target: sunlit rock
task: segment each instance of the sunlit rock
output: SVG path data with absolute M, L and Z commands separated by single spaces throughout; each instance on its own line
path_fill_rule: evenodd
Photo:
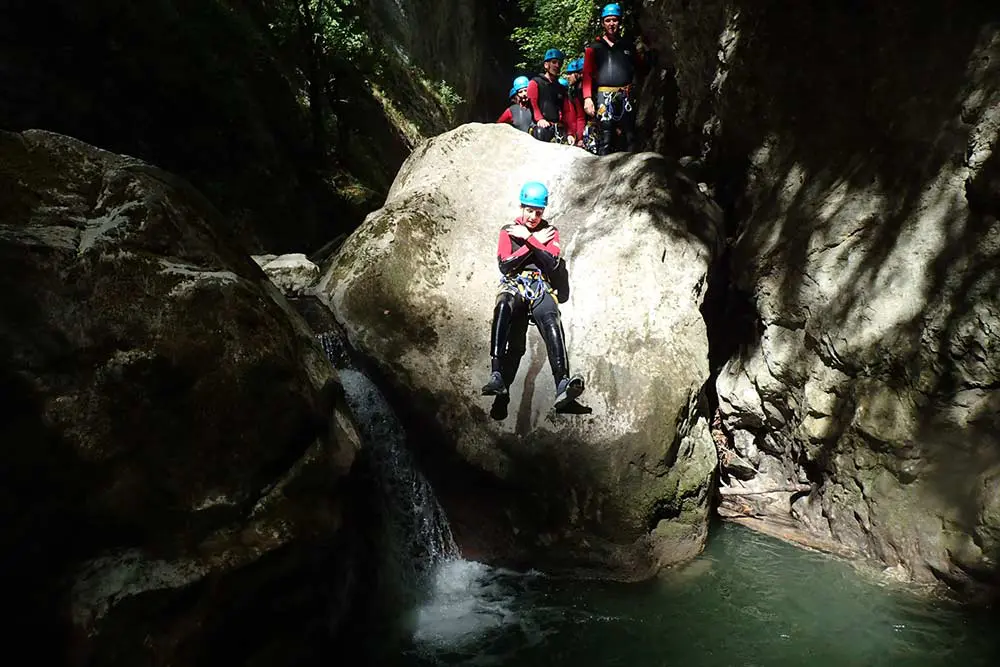
M 273 255 L 253 256 L 253 258 L 272 282 L 287 296 L 297 296 L 305 294 L 310 287 L 317 282 L 320 276 L 320 271 L 318 266 L 312 262 L 302 253 L 291 253 L 278 256 Z

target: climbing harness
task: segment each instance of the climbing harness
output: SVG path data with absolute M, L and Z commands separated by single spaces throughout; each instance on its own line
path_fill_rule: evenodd
M 525 299 L 533 308 L 547 293 L 554 296 L 555 292 L 543 274 L 536 270 L 525 270 L 515 275 L 506 275 L 501 278 L 499 290 Z
M 633 110 L 631 99 L 630 90 L 631 86 L 623 87 L 599 87 L 598 92 L 604 93 L 604 97 L 599 107 L 598 107 L 596 116 L 603 123 L 618 123 L 625 115 Z
M 597 122 L 591 120 L 586 123 L 584 130 L 582 139 L 584 149 L 596 155 L 598 152 L 598 140 L 601 131 Z

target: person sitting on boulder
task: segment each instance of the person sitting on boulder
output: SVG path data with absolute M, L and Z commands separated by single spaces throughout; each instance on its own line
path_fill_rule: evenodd
M 631 150 L 634 142 L 635 117 L 637 104 L 632 89 L 633 79 L 642 62 L 635 45 L 632 41 L 621 37 L 620 30 L 622 11 L 619 4 L 613 3 L 602 8 L 601 19 L 604 33 L 585 49 L 583 73 L 583 92 L 585 113 L 596 120 L 600 127 L 597 143 L 597 154 L 603 155 L 620 150 Z
M 528 98 L 527 90 L 529 85 L 529 79 L 525 76 L 519 76 L 514 79 L 509 95 L 511 104 L 498 119 L 496 123 L 507 123 L 524 132 L 529 132 L 534 123 L 531 104 Z
M 498 263 L 502 275 L 493 315 L 491 334 L 491 379 L 482 389 L 482 395 L 504 396 L 509 392 L 502 372 L 512 321 L 526 310 L 539 330 L 546 344 L 547 354 L 556 389 L 555 408 L 559 410 L 566 407 L 585 390 L 582 376 L 569 376 L 569 363 L 559 310 L 552 286 L 561 264 L 558 230 L 542 217 L 548 202 L 548 191 L 545 185 L 535 180 L 524 184 L 520 192 L 521 216 L 500 230 L 498 249 Z
M 552 48 L 545 52 L 543 66 L 543 73 L 531 79 L 528 88 L 528 96 L 533 109 L 535 125 L 532 131 L 533 136 L 542 141 L 575 143 L 575 135 L 571 134 L 575 126 L 574 112 L 566 88 L 558 82 L 559 74 L 564 56 L 560 50 Z

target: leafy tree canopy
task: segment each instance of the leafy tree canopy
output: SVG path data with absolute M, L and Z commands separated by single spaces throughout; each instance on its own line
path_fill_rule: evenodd
M 517 46 L 520 59 L 517 67 L 531 71 L 539 70 L 545 51 L 550 48 L 557 48 L 565 53 L 567 59 L 582 55 L 585 45 L 591 41 L 599 31 L 598 20 L 601 8 L 606 3 L 593 0 L 519 0 L 519 5 L 527 25 L 516 28 L 511 37 Z

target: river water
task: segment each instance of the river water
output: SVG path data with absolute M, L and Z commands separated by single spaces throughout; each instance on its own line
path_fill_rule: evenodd
M 414 466 L 406 446 L 406 436 L 389 404 L 366 375 L 339 363 L 346 398 L 365 443 L 362 457 L 377 489 L 371 510 L 382 528 L 377 550 L 386 561 L 379 564 L 381 588 L 374 592 L 388 608 L 408 608 L 397 618 L 381 619 L 368 627 L 373 636 L 356 638 L 368 654 L 361 663 L 392 667 L 427 667 L 443 665 L 494 667 L 798 667 L 1000 667 L 1000 617 L 940 600 L 932 601 L 901 585 L 881 583 L 874 574 L 837 559 L 801 549 L 730 523 L 715 525 L 704 553 L 691 563 L 646 583 L 628 584 L 574 580 L 499 569 L 459 559 L 446 518 L 426 480 Z M 335 340 L 329 336 L 321 339 L 332 361 L 343 358 L 330 349 Z
M 658 580 L 637 584 L 617 584 L 552 578 L 536 572 L 516 573 L 457 559 L 440 565 L 426 601 L 403 619 L 411 638 L 401 646 L 383 646 L 377 664 L 417 667 L 436 665 L 513 666 L 731 667 L 838 666 L 971 667 L 1000 665 L 1000 627 L 997 617 L 941 601 L 931 602 L 898 585 L 887 585 L 844 562 L 819 554 L 802 550 L 736 525 L 717 525 L 702 557 Z

